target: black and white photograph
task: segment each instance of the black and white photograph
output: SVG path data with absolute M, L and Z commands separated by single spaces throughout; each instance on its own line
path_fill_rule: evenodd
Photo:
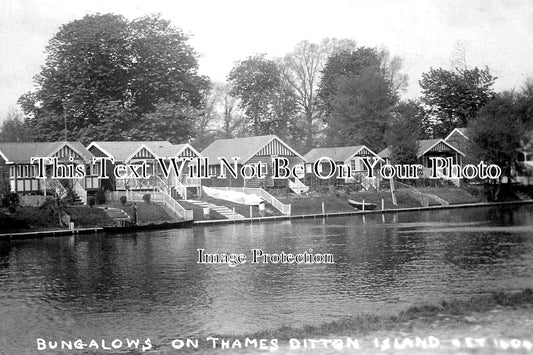
M 67 354 L 507 354 L 533 354 L 533 3 L 525 0 L 284 0 L 92 0 L 0 0 L 0 355 Z

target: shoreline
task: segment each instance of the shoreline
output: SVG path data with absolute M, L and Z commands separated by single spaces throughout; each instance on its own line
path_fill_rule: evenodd
M 100 227 L 76 228 L 73 230 L 63 229 L 39 231 L 6 233 L 0 235 L 0 241 L 4 240 L 19 239 L 30 239 L 57 236 L 69 236 L 81 234 L 96 234 L 100 233 L 111 234 L 123 233 L 150 230 L 168 230 L 180 228 L 189 228 L 193 226 L 198 226 L 224 224 L 267 222 L 296 219 L 310 219 L 372 214 L 388 214 L 400 212 L 412 212 L 434 210 L 441 210 L 463 208 L 488 207 L 512 205 L 533 204 L 533 199 L 526 200 L 499 202 L 489 202 L 458 204 L 442 206 L 413 207 L 393 209 L 362 211 L 356 210 L 348 212 L 335 212 L 327 213 L 286 216 L 280 216 L 258 217 L 239 219 L 210 220 L 188 221 L 171 223 L 151 224 L 138 226 L 120 227 Z
M 533 321 L 533 290 L 529 288 L 519 292 L 495 292 L 463 300 L 459 299 L 445 300 L 435 304 L 423 304 L 410 307 L 396 314 L 382 316 L 367 314 L 352 316 L 315 326 L 305 326 L 295 327 L 287 326 L 246 334 L 222 334 L 208 335 L 212 337 L 232 341 L 236 339 L 244 343 L 244 339 L 265 339 L 268 344 L 274 338 L 278 347 L 275 352 L 290 353 L 337 354 L 342 353 L 371 354 L 380 353 L 395 354 L 430 353 L 447 354 L 494 353 L 499 354 L 530 353 L 533 349 L 533 337 L 530 332 Z M 215 353 L 221 348 L 213 349 L 211 343 L 200 337 L 199 348 L 201 353 Z M 256 354 L 266 352 L 252 347 L 248 349 L 240 349 L 236 353 Z M 358 345 L 358 349 L 348 346 L 355 341 Z M 438 342 L 438 346 L 430 347 L 432 343 Z M 181 349 L 188 353 L 193 349 Z M 296 345 L 300 348 L 290 347 Z

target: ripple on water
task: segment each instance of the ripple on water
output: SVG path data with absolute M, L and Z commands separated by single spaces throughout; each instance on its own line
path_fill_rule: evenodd
M 532 286 L 533 264 L 533 210 L 528 206 L 501 211 L 493 209 L 450 210 L 443 212 L 361 216 L 276 223 L 199 227 L 189 230 L 158 231 L 111 237 L 83 236 L 4 243 L 0 246 L 0 338 L 15 348 L 23 348 L 37 337 L 66 338 L 150 337 L 156 341 L 181 337 L 211 334 L 241 334 L 288 325 L 292 326 L 315 325 L 362 313 L 383 314 L 404 309 L 410 305 L 459 298 L 500 290 L 516 290 Z M 195 262 L 199 247 L 213 253 L 249 253 L 250 248 L 260 248 L 267 252 L 302 252 L 311 249 L 315 252 L 334 254 L 334 265 L 314 265 L 246 264 L 235 267 L 224 265 L 200 265 Z

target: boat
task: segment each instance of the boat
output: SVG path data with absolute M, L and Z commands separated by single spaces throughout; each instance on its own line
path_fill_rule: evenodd
M 349 199 L 348 202 L 351 206 L 360 210 L 374 210 L 377 206 L 376 204 L 372 203 L 368 203 L 360 202 Z

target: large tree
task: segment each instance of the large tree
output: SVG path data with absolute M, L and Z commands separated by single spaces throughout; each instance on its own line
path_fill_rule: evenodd
M 396 107 L 392 116 L 386 135 L 387 144 L 391 151 L 391 160 L 393 164 L 413 164 L 417 163 L 418 147 L 418 141 L 423 135 L 423 128 L 422 124 L 424 112 L 418 102 L 409 100 L 399 103 Z
M 293 91 L 299 112 L 303 118 L 305 126 L 303 130 L 305 140 L 303 144 L 307 150 L 311 149 L 314 145 L 314 140 L 315 126 L 318 116 L 316 93 L 319 85 L 321 73 L 329 56 L 341 50 L 354 50 L 356 47 L 355 41 L 346 39 L 325 38 L 319 43 L 312 43 L 308 41 L 299 42 L 291 53 L 287 54 L 281 61 L 281 67 L 282 77 Z
M 422 95 L 421 99 L 428 109 L 428 113 L 433 119 L 433 136 L 437 138 L 445 136 L 453 129 L 459 127 L 465 127 L 471 119 L 475 117 L 479 111 L 488 101 L 494 94 L 492 86 L 496 78 L 490 72 L 488 68 L 480 69 L 476 67 L 472 69 L 458 69 L 451 71 L 440 68 L 436 69 L 431 68 L 429 72 L 422 74 L 422 78 L 419 82 L 422 89 Z
M 207 80 L 197 74 L 197 55 L 187 43 L 188 38 L 168 21 L 156 16 L 148 16 L 130 21 L 121 16 L 112 14 L 90 15 L 63 25 L 47 46 L 47 58 L 41 72 L 35 78 L 36 90 L 22 96 L 19 100 L 36 140 L 70 139 L 83 141 L 121 139 L 168 139 L 179 142 L 189 139 L 192 133 L 189 114 L 202 106 L 202 93 L 207 87 Z
M 257 135 L 264 134 L 276 134 L 282 136 L 286 135 L 289 126 L 296 110 L 296 103 L 294 94 L 290 87 L 282 80 L 280 69 L 276 62 L 268 58 L 263 54 L 249 56 L 246 60 L 237 63 L 228 75 L 228 80 L 232 88 L 230 94 L 239 98 L 253 134 Z
M 521 143 L 524 139 L 526 134 L 518 103 L 518 95 L 513 92 L 504 92 L 495 95 L 479 112 L 476 118 L 470 121 L 468 127 L 469 136 L 473 143 L 473 151 L 478 159 L 488 164 L 495 164 L 501 167 L 504 176 L 510 177 L 513 165 L 518 156 Z
M 347 50 L 336 53 L 330 56 L 322 72 L 323 76 L 319 87 L 318 96 L 323 117 L 326 124 L 325 135 L 326 145 L 344 145 L 365 144 L 377 150 L 381 149 L 386 145 L 385 134 L 394 105 L 398 102 L 399 91 L 405 84 L 405 76 L 400 73 L 400 60 L 394 57 L 392 62 L 387 52 L 373 48 L 362 47 L 351 51 Z
M 23 120 L 22 114 L 14 109 L 10 109 L 8 113 L 6 118 L 2 124 L 0 128 L 0 142 L 24 142 L 29 140 L 29 136 Z

